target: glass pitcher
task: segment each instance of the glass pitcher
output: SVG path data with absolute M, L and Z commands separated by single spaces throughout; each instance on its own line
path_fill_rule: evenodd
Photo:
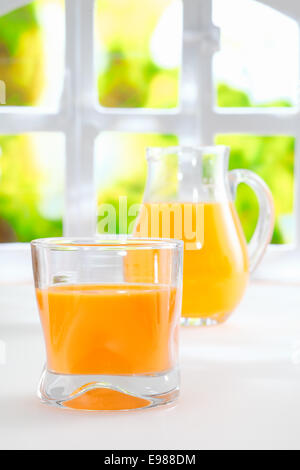
M 236 308 L 245 293 L 250 274 L 259 264 L 272 237 L 274 226 L 274 203 L 271 193 L 264 181 L 253 172 L 245 170 L 228 171 L 230 149 L 222 146 L 199 148 L 151 148 L 147 150 L 148 170 L 148 178 L 142 209 L 139 216 L 135 231 L 135 236 L 147 236 L 153 238 L 179 238 L 185 242 L 183 287 L 183 304 L 182 309 L 183 325 L 212 325 L 224 322 Z M 234 203 L 237 186 L 241 183 L 246 183 L 255 191 L 260 205 L 260 214 L 254 235 L 248 247 Z M 169 267 L 165 266 L 166 274 Z

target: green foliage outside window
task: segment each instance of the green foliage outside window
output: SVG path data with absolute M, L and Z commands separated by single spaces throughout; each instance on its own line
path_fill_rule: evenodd
M 287 136 L 263 136 L 239 135 L 224 135 L 216 137 L 216 144 L 227 145 L 231 147 L 230 169 L 243 168 L 252 170 L 261 176 L 269 186 L 275 199 L 277 217 L 273 239 L 273 244 L 282 244 L 293 241 L 293 215 L 292 217 L 294 198 L 294 170 L 295 138 Z M 258 215 L 258 204 L 252 191 L 244 185 L 238 189 L 237 207 L 247 239 L 251 239 Z M 233 89 L 225 84 L 219 84 L 217 98 L 219 107 L 236 107 L 253 106 L 247 94 L 239 90 Z M 290 107 L 290 103 L 282 100 L 266 104 L 267 107 Z
M 125 8 L 126 2 L 122 2 L 124 11 L 120 12 L 116 1 L 99 0 L 97 15 L 103 13 L 105 34 L 101 41 L 98 84 L 100 105 L 108 107 L 129 107 L 172 108 L 178 104 L 178 82 L 180 73 L 179 69 L 165 69 L 155 64 L 150 52 L 149 41 L 159 17 L 171 0 L 151 0 L 153 15 L 145 15 L 145 25 L 143 21 L 134 28 L 129 22 L 124 31 L 117 26 L 113 29 L 111 21 L 121 15 L 124 22 L 125 9 L 130 17 L 130 10 Z M 48 220 L 39 210 L 40 188 L 44 180 L 35 163 L 35 151 L 29 136 L 0 136 L 0 241 L 28 241 L 39 236 L 56 236 L 62 234 L 62 220 Z M 0 78 L 7 84 L 7 105 L 36 105 L 45 86 L 44 46 L 38 13 L 38 1 L 0 18 Z M 216 142 L 232 146 L 230 168 L 249 168 L 261 175 L 269 185 L 275 197 L 277 217 L 273 243 L 286 243 L 292 240 L 294 169 L 294 154 L 295 142 L 293 138 L 286 136 L 267 137 L 228 135 L 216 137 Z M 145 172 L 136 162 L 145 158 L 140 143 L 136 145 L 132 138 L 132 147 L 124 155 L 132 171 L 130 177 L 122 178 L 117 177 L 108 184 L 98 188 L 98 203 L 112 203 L 117 207 L 118 196 L 127 195 L 130 203 L 140 202 L 144 190 Z M 243 187 L 239 191 L 237 205 L 247 238 L 251 237 L 257 216 L 257 203 L 251 191 Z M 243 90 L 234 89 L 223 83 L 218 85 L 217 94 L 218 105 L 222 107 L 247 107 L 255 105 Z M 156 145 L 173 145 L 177 139 L 173 137 L 163 136 L 156 139 Z M 275 103 L 265 103 L 265 106 L 291 106 L 287 101 L 279 100 Z M 130 8 L 140 7 L 140 0 L 130 0 Z M 149 143 L 146 136 L 144 148 Z
M 34 105 L 37 101 L 42 91 L 44 84 L 44 59 L 42 37 L 39 25 L 36 6 L 31 4 L 8 14 L 0 18 L 0 79 L 6 83 L 6 104 L 13 106 L 27 106 Z

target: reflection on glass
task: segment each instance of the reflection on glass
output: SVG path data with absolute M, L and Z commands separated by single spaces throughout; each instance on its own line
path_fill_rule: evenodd
M 28 134 L 15 136 L 0 136 L 0 243 L 7 242 L 28 242 L 36 238 L 62 235 L 65 148 L 64 144 L 64 137 L 59 134 Z
M 102 106 L 107 107 L 136 108 L 142 107 L 151 108 L 173 108 L 178 105 L 182 39 L 182 2 L 178 0 L 129 0 L 125 2 L 121 0 L 97 0 L 96 13 L 96 65 L 98 76 L 98 85 L 99 101 Z
M 294 242 L 295 230 L 294 216 L 293 212 L 294 208 L 294 172 L 295 138 L 287 136 L 262 136 L 240 135 L 219 135 L 216 139 L 216 144 L 231 146 L 230 169 L 242 168 L 249 169 L 255 172 L 263 178 L 271 189 L 275 201 L 276 215 L 276 222 L 273 240 L 273 244 L 284 244 Z M 258 213 L 258 206 L 257 201 L 252 191 L 248 187 L 241 186 L 238 190 L 237 207 L 247 239 L 250 240 L 256 225 Z
M 64 71 L 64 53 L 65 37 L 64 14 L 64 0 L 38 0 L 0 17 L 0 78 L 6 85 L 6 105 L 15 106 L 38 106 L 57 107 L 62 90 Z

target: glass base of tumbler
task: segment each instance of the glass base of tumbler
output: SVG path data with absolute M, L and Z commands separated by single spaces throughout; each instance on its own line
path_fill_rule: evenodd
M 45 369 L 41 379 L 38 391 L 38 396 L 43 403 L 51 406 L 78 410 L 97 411 L 122 411 L 150 408 L 169 404 L 173 402 L 178 398 L 179 392 L 179 370 L 176 368 L 166 372 L 155 375 L 128 375 L 124 376 L 112 375 L 64 375 L 51 372 Z

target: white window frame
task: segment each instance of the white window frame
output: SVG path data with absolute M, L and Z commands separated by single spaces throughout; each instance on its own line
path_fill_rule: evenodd
M 270 247 L 266 262 L 295 251 L 300 254 L 300 109 L 269 108 L 220 109 L 215 107 L 215 94 L 212 70 L 213 57 L 219 46 L 220 31 L 212 22 L 212 0 L 183 0 L 184 10 L 183 60 L 181 82 L 181 106 L 175 110 L 123 109 L 104 108 L 99 105 L 97 93 L 94 52 L 94 5 L 96 0 L 66 0 L 66 69 L 62 99 L 58 111 L 54 111 L 35 107 L 0 107 L 0 134 L 16 134 L 32 132 L 63 132 L 66 139 L 66 173 L 64 223 L 64 236 L 94 236 L 97 230 L 97 207 L 96 188 L 94 182 L 94 152 L 95 140 L 101 131 L 112 131 L 179 134 L 182 144 L 213 144 L 215 135 L 226 133 L 237 133 L 260 135 L 290 135 L 296 138 L 295 173 L 295 194 L 296 240 L 294 246 Z M 22 250 L 24 262 L 28 264 L 29 244 L 1 244 L 0 249 L 0 260 L 9 257 L 13 266 L 18 267 Z M 258 0 L 291 17 L 300 24 L 300 3 L 293 0 Z M 0 0 L 0 16 L 29 3 L 33 0 Z

